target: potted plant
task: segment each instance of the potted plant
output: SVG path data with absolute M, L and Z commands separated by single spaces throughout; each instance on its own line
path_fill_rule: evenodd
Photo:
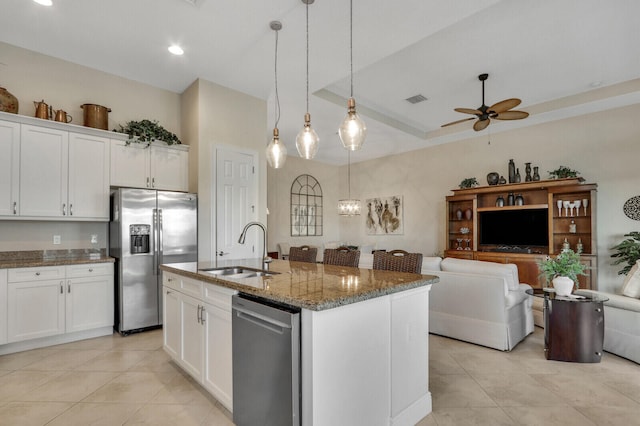
M 624 235 L 625 237 L 629 237 L 611 249 L 617 251 L 610 256 L 617 259 L 611 265 L 618 265 L 623 263 L 626 265 L 617 273 L 620 275 L 627 275 L 630 270 L 640 257 L 640 232 L 636 231 Z
M 579 254 L 570 249 L 564 249 L 559 255 L 554 258 L 548 257 L 543 261 L 539 263 L 541 274 L 545 276 L 547 282 L 552 281 L 557 295 L 564 296 L 570 295 L 574 287 L 578 288 L 578 275 L 584 275 L 587 267 L 581 263 Z
M 548 171 L 550 180 L 551 179 L 575 178 L 578 177 L 580 172 L 561 165 L 556 169 L 552 171 Z
M 145 119 L 140 121 L 128 121 L 125 126 L 120 125 L 118 129 L 114 129 L 114 132 L 125 133 L 129 135 L 129 139 L 125 142 L 128 146 L 131 142 L 137 143 L 144 143 L 148 146 L 155 140 L 163 141 L 169 145 L 177 144 L 181 144 L 180 139 L 175 134 L 168 131 L 155 121 Z
M 463 179 L 459 185 L 460 189 L 466 189 L 475 187 L 479 185 L 478 180 L 474 177 L 470 178 L 467 178 Z

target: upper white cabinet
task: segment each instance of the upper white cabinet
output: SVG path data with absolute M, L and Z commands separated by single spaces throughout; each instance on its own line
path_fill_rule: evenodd
M 18 214 L 19 200 L 19 170 L 20 148 L 20 124 L 11 122 L 0 121 L 0 216 L 12 216 Z
M 0 219 L 54 219 L 95 220 L 104 221 L 109 220 L 109 138 L 67 131 L 58 128 L 6 121 L 0 121 Z
M 160 142 L 155 142 L 148 146 L 144 144 L 132 143 L 127 145 L 126 141 L 111 140 L 111 185 L 116 186 L 146 188 L 163 190 L 188 191 L 188 146 L 183 145 L 175 146 L 170 146 Z

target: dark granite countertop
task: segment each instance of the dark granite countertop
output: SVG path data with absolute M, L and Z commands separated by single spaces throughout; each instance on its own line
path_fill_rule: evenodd
M 102 249 L 97 250 L 89 249 L 71 249 L 67 250 L 14 251 L 0 252 L 0 269 L 12 268 L 35 267 L 49 266 L 68 265 L 88 263 L 102 263 L 115 262 L 115 259 L 106 255 L 106 250 Z
M 267 265 L 272 275 L 243 278 L 232 278 L 211 274 L 204 270 L 212 268 L 241 267 L 259 270 L 265 269 L 260 259 L 244 259 L 211 262 L 196 262 L 165 264 L 159 267 L 164 271 L 237 290 L 241 292 L 302 308 L 317 311 L 325 310 L 423 286 L 438 282 L 437 276 L 335 266 L 311 263 L 276 260 Z

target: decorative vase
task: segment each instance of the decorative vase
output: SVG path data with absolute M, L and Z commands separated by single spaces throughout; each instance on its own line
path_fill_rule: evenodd
M 519 206 L 523 206 L 524 204 L 524 199 L 522 195 L 520 194 L 518 194 L 515 198 L 515 205 Z
M 502 195 L 499 195 L 496 200 L 496 204 L 495 202 L 496 207 L 503 207 L 504 205 L 504 199 Z
M 4 88 L 0 86 L 0 111 L 17 114 L 18 113 L 19 105 L 18 99 Z
M 515 181 L 515 164 L 513 159 L 511 159 L 509 160 L 508 169 L 508 182 L 510 183 L 514 183 Z
M 533 168 L 534 172 L 533 177 L 533 181 L 540 181 L 539 168 L 538 166 L 534 166 Z
M 500 176 L 499 173 L 495 172 L 490 172 L 487 176 L 487 181 L 488 185 L 497 185 L 499 181 Z
M 472 214 L 473 214 L 471 209 L 469 208 L 467 209 L 466 209 L 464 213 L 467 220 L 471 220 L 472 218 Z
M 514 183 L 520 183 L 521 181 L 521 176 L 519 171 L 519 167 L 518 169 L 517 167 L 516 172 L 514 179 Z
M 463 213 L 461 209 L 457 209 L 456 212 L 456 218 L 459 220 L 463 219 L 462 218 Z
M 506 178 L 505 180 L 504 176 L 500 176 L 498 183 L 498 184 L 503 185 L 507 183 Z
M 531 171 L 531 164 L 532 163 L 528 162 L 526 163 L 525 164 L 525 173 L 526 173 L 525 177 L 525 181 L 528 182 L 532 180 Z
M 513 193 L 509 193 L 507 197 L 507 204 L 508 206 L 512 206 L 515 205 L 515 198 Z
M 573 290 L 574 286 L 574 282 L 570 278 L 563 276 L 560 276 L 553 278 L 552 282 L 555 290 L 556 295 L 561 296 L 567 296 L 571 294 Z

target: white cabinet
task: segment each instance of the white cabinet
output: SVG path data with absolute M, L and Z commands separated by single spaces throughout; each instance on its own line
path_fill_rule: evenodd
M 163 190 L 188 191 L 188 146 L 183 145 L 175 146 L 170 146 L 160 142 L 155 142 L 150 145 L 135 143 L 127 145 L 126 141 L 111 140 L 111 162 L 110 177 L 112 186 L 147 188 Z
M 113 326 L 113 263 L 99 263 L 68 266 L 62 266 L 8 269 L 7 290 L 7 343 L 15 342 L 73 332 Z
M 200 383 L 219 401 L 228 409 L 232 411 L 232 349 L 231 296 L 237 292 L 230 289 L 176 275 L 171 273 L 163 272 L 163 282 L 164 306 L 163 319 L 164 349 L 179 365 Z
M 7 343 L 7 321 L 8 317 L 7 312 L 7 291 L 8 293 L 7 284 L 7 270 L 0 270 L 0 345 Z
M 11 122 L 0 121 L 0 216 L 13 216 L 18 214 L 19 200 L 19 170 L 20 148 L 20 124 Z
M 23 124 L 21 130 L 20 163 L 20 203 L 19 208 L 21 216 L 52 217 L 66 216 L 67 211 L 68 149 L 68 132 L 59 130 Z
M 8 333 L 7 339 L 8 343 L 43 337 L 51 336 L 64 333 L 65 321 L 64 304 L 65 300 L 64 285 L 64 265 L 51 267 L 9 269 L 8 274 L 8 290 L 7 294 L 8 312 Z
M 40 126 L 7 122 L 0 122 L 0 165 L 2 180 L 0 184 L 0 217 L 93 220 L 109 221 L 109 139 Z
M 110 139 L 95 136 L 91 136 L 75 133 L 69 133 L 68 166 L 68 194 L 69 216 L 76 218 L 97 219 L 109 220 L 109 155 Z
M 66 274 L 65 329 L 67 333 L 109 326 L 114 326 L 114 280 L 112 263 L 101 263 L 99 264 L 80 264 L 66 267 Z

